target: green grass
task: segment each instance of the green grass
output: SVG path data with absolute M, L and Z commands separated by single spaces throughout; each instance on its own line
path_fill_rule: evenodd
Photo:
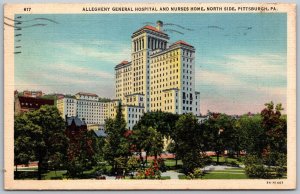
M 235 162 L 240 165 L 243 164 L 243 163 L 239 161 L 235 158 L 231 158 L 222 156 L 219 157 L 219 162 L 222 163 L 226 163 L 224 162 L 230 163 L 231 162 Z M 217 162 L 217 157 L 215 156 L 211 156 L 211 158 L 213 162 Z
M 62 170 L 60 171 L 56 171 L 56 174 L 55 171 L 50 171 L 44 174 L 43 175 L 43 179 L 47 180 L 56 179 L 62 179 L 64 174 L 66 174 L 67 171 L 66 170 Z
M 18 171 L 31 170 L 36 171 L 39 169 L 36 167 L 31 167 L 25 168 L 27 167 L 23 168 L 25 167 L 21 168 L 18 168 Z
M 164 162 L 166 166 L 170 167 L 174 167 L 176 164 L 176 160 L 174 159 L 166 159 Z M 182 165 L 183 164 L 181 160 L 178 160 L 177 163 L 177 165 Z
M 240 168 L 231 168 L 233 169 L 218 170 L 212 171 L 205 174 L 202 178 L 203 179 L 249 179 L 249 178 L 245 173 L 244 169 Z M 187 179 L 186 175 L 178 175 L 178 178 L 181 179 Z
M 169 176 L 161 176 L 161 180 L 165 180 L 170 179 L 172 178 Z
M 178 178 L 181 179 L 186 179 L 186 175 L 178 175 Z
M 203 176 L 203 179 L 248 179 L 248 177 L 245 173 L 241 174 L 237 174 L 223 173 L 216 173 L 212 172 L 210 173 L 209 173 Z

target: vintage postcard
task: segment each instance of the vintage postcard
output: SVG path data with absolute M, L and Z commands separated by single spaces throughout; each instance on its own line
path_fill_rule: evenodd
M 210 3 L 138 4 L 5 4 L 4 9 L 4 58 L 5 120 L 4 127 L 5 163 L 4 176 L 6 190 L 127 190 L 226 189 L 296 189 L 296 16 L 294 4 L 240 4 Z

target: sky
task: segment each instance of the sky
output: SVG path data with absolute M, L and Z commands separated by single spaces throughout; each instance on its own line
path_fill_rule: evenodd
M 170 37 L 170 43 L 182 39 L 196 48 L 195 59 L 195 89 L 200 92 L 200 109 L 202 114 L 206 114 L 208 110 L 212 112 L 218 112 L 230 114 L 243 114 L 248 112 L 257 113 L 263 109 L 266 102 L 282 103 L 285 109 L 286 106 L 287 68 L 287 15 L 282 13 L 244 14 L 172 14 L 86 14 L 16 15 L 14 19 L 25 20 L 20 26 L 26 26 L 20 30 L 15 30 L 15 46 L 22 46 L 14 50 L 20 54 L 15 54 L 15 88 L 19 91 L 26 90 L 41 90 L 46 93 L 54 93 L 74 94 L 78 92 L 86 92 L 95 93 L 102 97 L 114 98 L 114 67 L 124 60 L 130 61 L 131 45 L 131 36 L 133 32 L 144 26 L 148 22 L 155 24 L 158 19 L 164 22 L 164 28 Z M 43 20 L 38 18 L 46 18 L 51 20 Z M 175 30 L 181 33 L 175 32 L 169 30 Z

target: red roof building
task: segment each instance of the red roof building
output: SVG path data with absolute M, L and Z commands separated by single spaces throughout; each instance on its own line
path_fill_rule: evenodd
M 38 109 L 43 105 L 54 105 L 54 100 L 48 99 L 36 98 L 32 97 L 18 96 L 20 97 L 16 97 L 15 102 L 15 114 L 19 114 L 24 112 L 33 111 Z

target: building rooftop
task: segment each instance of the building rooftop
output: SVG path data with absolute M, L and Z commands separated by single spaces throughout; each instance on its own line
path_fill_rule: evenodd
M 78 127 L 86 125 L 85 121 L 83 121 L 77 117 L 73 116 L 69 117 L 66 118 L 67 122 L 67 125 L 70 126 L 74 120 L 75 125 Z
M 20 96 L 18 97 L 20 104 L 21 108 L 25 108 L 38 109 L 43 105 L 54 105 L 54 100 L 52 99 L 46 99 L 31 97 Z
M 118 65 L 125 65 L 129 63 L 128 61 L 124 60 Z
M 87 96 L 98 97 L 98 95 L 91 93 L 79 92 L 75 95 L 82 95 Z
M 168 34 L 161 30 L 160 30 L 153 26 L 149 25 L 146 25 L 144 26 L 133 33 L 133 36 L 135 36 L 142 32 L 146 30 L 150 30 L 150 31 L 158 33 L 168 39 L 169 39 Z
M 98 130 L 95 130 L 94 133 L 95 133 L 97 137 L 107 137 L 107 135 L 104 130 L 100 130 L 102 129 Z
M 143 27 L 139 30 L 146 29 L 150 30 L 160 33 L 165 34 L 167 33 L 163 33 L 165 32 L 159 30 L 155 27 L 153 26 L 147 25 Z
M 181 44 L 184 45 L 191 47 L 193 47 L 193 46 L 189 44 L 182 40 L 178 40 L 180 41 L 177 41 L 170 46 Z
M 132 63 L 130 62 L 125 60 L 123 61 L 117 65 L 116 64 L 115 69 L 116 69 L 120 67 L 127 66 L 125 65 L 129 65 Z

